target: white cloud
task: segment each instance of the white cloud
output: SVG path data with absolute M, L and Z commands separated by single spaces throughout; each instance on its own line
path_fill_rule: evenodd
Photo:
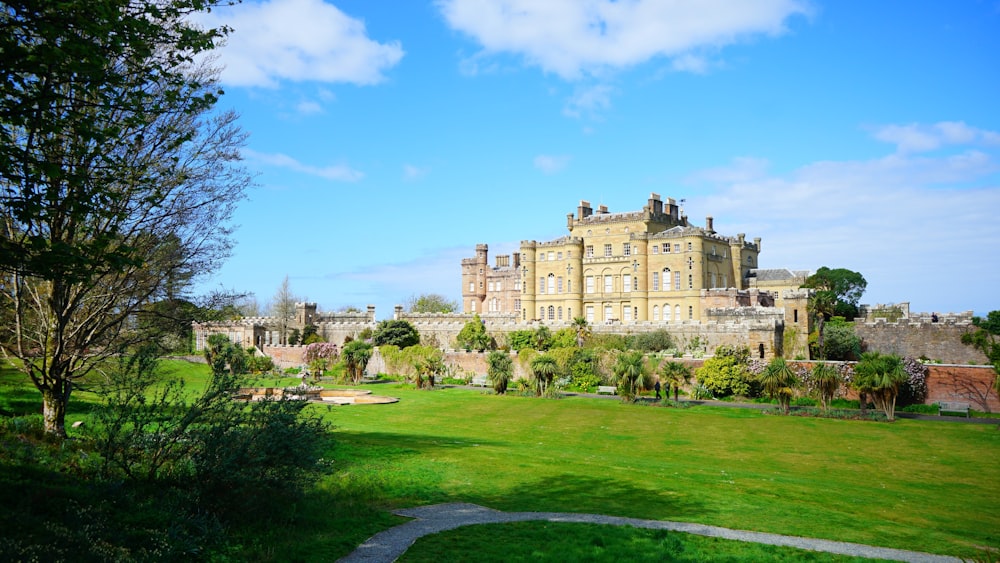
M 566 155 L 539 155 L 534 158 L 534 166 L 538 169 L 547 174 L 553 174 L 562 170 L 567 166 L 571 159 L 571 157 Z
M 870 282 L 864 303 L 912 301 L 914 310 L 989 310 L 995 286 L 1000 285 L 1000 270 L 989 257 L 1000 254 L 1000 225 L 991 214 L 1000 206 L 1000 165 L 997 154 L 970 150 L 958 154 L 919 157 L 897 153 L 867 160 L 814 162 L 786 174 L 768 174 L 764 160 L 742 158 L 728 166 L 691 174 L 690 182 L 704 182 L 714 189 L 711 196 L 690 199 L 686 208 L 693 222 L 706 215 L 714 215 L 716 230 L 730 235 L 745 231 L 748 238 L 763 237 L 762 267 L 816 268 L 820 266 L 843 267 L 862 272 Z M 974 129 L 957 128 L 949 132 L 937 126 L 915 126 L 917 131 L 936 131 L 939 138 L 958 142 Z
M 274 87 L 281 81 L 343 82 L 364 85 L 374 84 L 384 80 L 384 72 L 399 62 L 405 52 L 398 41 L 379 43 L 368 38 L 364 22 L 346 15 L 337 8 L 320 0 L 272 0 L 263 2 L 249 2 L 199 15 L 197 22 L 207 27 L 228 26 L 233 29 L 219 55 L 219 63 L 223 64 L 222 81 L 228 85 Z
M 262 153 L 248 149 L 243 149 L 243 155 L 247 158 L 268 165 L 291 170 L 297 172 L 330 180 L 348 182 L 356 182 L 364 178 L 364 173 L 344 165 L 336 165 L 321 167 L 304 164 L 287 155 L 279 153 Z
M 300 114 L 309 115 L 323 113 L 323 108 L 319 103 L 311 100 L 303 100 L 297 104 L 296 109 Z
M 578 87 L 569 99 L 563 109 L 563 114 L 569 117 L 578 118 L 584 115 L 595 118 L 602 112 L 611 107 L 611 96 L 614 90 L 611 86 L 604 84 L 598 84 L 584 87 Z
M 708 71 L 710 64 L 708 60 L 703 56 L 690 53 L 685 53 L 672 60 L 671 65 L 672 69 L 679 72 L 690 72 L 696 74 L 704 74 Z
M 510 53 L 523 57 L 526 63 L 570 80 L 642 63 L 656 57 L 676 57 L 679 65 L 695 70 L 695 58 L 681 56 L 699 48 L 719 48 L 756 35 L 778 35 L 784 32 L 786 19 L 796 15 L 809 15 L 811 8 L 805 0 L 702 0 L 698 2 L 664 2 L 660 0 L 545 0 L 437 0 L 436 4 L 451 27 L 468 35 L 480 44 L 485 54 Z
M 898 153 L 904 154 L 933 151 L 947 145 L 969 145 L 973 144 L 996 145 L 1000 144 L 1000 136 L 997 132 L 979 129 L 968 125 L 963 122 L 939 122 L 934 124 L 927 125 L 914 123 L 905 125 L 898 125 L 892 124 L 874 128 L 873 135 L 876 139 L 896 145 Z
M 415 180 L 420 179 L 430 173 L 430 169 L 426 167 L 420 167 L 409 164 L 403 164 L 403 178 L 406 180 Z

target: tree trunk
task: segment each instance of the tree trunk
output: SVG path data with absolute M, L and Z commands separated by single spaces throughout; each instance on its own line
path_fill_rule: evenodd
M 42 389 L 43 403 L 43 410 L 44 430 L 46 434 L 61 437 L 66 437 L 65 424 L 65 420 L 66 410 L 70 395 L 72 384 L 70 381 L 60 380 L 51 388 Z

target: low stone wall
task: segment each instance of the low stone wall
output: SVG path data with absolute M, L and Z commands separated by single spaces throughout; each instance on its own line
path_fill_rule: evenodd
M 988 359 L 976 348 L 961 343 L 961 336 L 974 328 L 971 323 L 963 320 L 947 319 L 935 323 L 927 319 L 917 321 L 902 321 L 895 323 L 890 323 L 880 320 L 868 323 L 855 323 L 855 332 L 861 339 L 866 349 L 892 354 L 917 358 L 922 357 L 949 364 L 971 365 L 988 363 Z
M 304 365 L 303 356 L 306 347 L 302 345 L 291 346 L 287 345 L 283 346 L 270 346 L 264 345 L 262 351 L 265 355 L 269 356 L 277 367 L 284 369 Z

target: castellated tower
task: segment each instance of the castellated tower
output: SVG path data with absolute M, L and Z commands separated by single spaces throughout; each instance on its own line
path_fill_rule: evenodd
M 488 269 L 488 244 L 477 244 L 475 257 L 462 259 L 462 279 L 463 311 L 471 313 L 483 312 L 486 295 L 486 277 Z

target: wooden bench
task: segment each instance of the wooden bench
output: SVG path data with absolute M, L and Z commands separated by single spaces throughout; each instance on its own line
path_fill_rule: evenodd
M 616 386 L 598 386 L 597 390 L 597 394 L 607 394 L 616 395 Z
M 363 373 L 362 378 L 362 382 L 374 382 L 378 380 L 378 374 Z
M 489 384 L 487 376 L 483 375 L 476 375 L 471 379 L 470 385 L 475 386 L 487 387 Z
M 939 416 L 946 412 L 953 413 L 960 413 L 964 414 L 966 418 L 970 417 L 970 403 L 952 402 L 948 402 L 942 401 L 938 403 L 939 409 Z

